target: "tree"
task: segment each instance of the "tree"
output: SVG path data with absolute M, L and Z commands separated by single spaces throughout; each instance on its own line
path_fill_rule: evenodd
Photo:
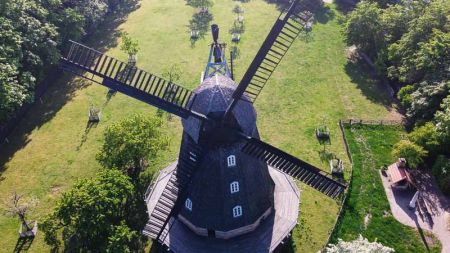
M 15 110 L 24 104 L 33 101 L 35 84 L 40 82 L 49 71 L 54 69 L 54 65 L 58 63 L 60 56 L 60 51 L 66 48 L 68 39 L 78 40 L 88 31 L 92 31 L 104 18 L 108 10 L 109 5 L 114 5 L 124 0 L 53 0 L 38 1 L 30 0 L 10 1 L 0 0 L 0 101 L 0 123 L 4 122 Z M 133 1 L 126 1 L 126 5 L 133 4 Z
M 444 36 L 440 35 L 438 31 L 448 32 L 448 11 L 450 7 L 448 1 L 444 0 L 435 0 L 424 6 L 418 6 L 417 16 L 409 22 L 408 30 L 399 40 L 389 46 L 388 50 L 389 60 L 391 65 L 388 69 L 389 76 L 402 82 L 409 83 L 419 82 L 427 73 L 426 70 L 428 66 L 416 64 L 421 63 L 425 63 L 432 59 L 426 59 L 430 54 L 434 57 L 441 57 L 445 59 L 443 53 L 448 50 L 443 49 L 446 45 L 440 45 L 436 42 L 440 40 L 445 40 Z M 432 68 L 435 68 L 446 61 L 440 61 L 432 64 Z M 434 47 L 434 50 L 430 51 L 426 48 Z
M 18 217 L 21 223 L 26 229 L 26 231 L 31 231 L 32 229 L 26 219 L 27 214 L 34 208 L 36 207 L 37 203 L 37 199 L 33 198 L 29 199 L 25 199 L 23 195 L 21 195 L 16 192 L 15 192 L 5 201 L 4 208 L 4 212 L 8 215 L 15 217 Z
M 181 77 L 182 73 L 182 70 L 178 64 L 173 64 L 164 69 L 162 74 L 163 78 L 167 79 L 170 83 L 174 83 L 179 81 Z
M 423 158 L 427 156 L 428 152 L 422 147 L 408 140 L 402 140 L 395 144 L 392 151 L 392 155 L 395 157 L 400 158 L 405 158 L 410 168 L 416 169 L 419 165 L 423 163 Z
M 138 233 L 135 231 L 130 230 L 130 228 L 123 222 L 119 225 L 114 227 L 110 237 L 108 239 L 108 243 L 107 247 L 106 252 L 116 253 L 127 253 L 131 252 L 130 248 L 126 245 L 129 245 L 133 243 L 138 237 Z
M 382 12 L 376 3 L 372 3 L 363 1 L 358 3 L 356 7 L 348 16 L 345 24 L 344 31 L 348 45 L 355 45 L 374 60 L 379 50 L 385 47 L 383 40 L 381 17 Z
M 146 117 L 140 114 L 136 114 L 119 122 L 113 124 L 106 129 L 104 135 L 104 142 L 100 151 L 97 155 L 97 160 L 106 168 L 110 169 L 117 168 L 127 172 L 131 175 L 138 176 L 141 170 L 145 169 L 145 165 L 155 159 L 159 151 L 166 149 L 168 146 L 168 137 L 162 129 L 163 123 L 161 119 L 153 117 Z
M 126 53 L 130 56 L 136 55 L 138 53 L 139 49 L 139 44 L 137 40 L 132 38 L 127 32 L 122 32 L 121 34 L 122 42 L 120 48 L 122 51 Z
M 59 15 L 54 18 L 56 24 L 60 29 L 60 33 L 62 42 L 64 43 L 68 40 L 78 40 L 85 34 L 85 30 L 86 18 L 80 13 L 76 9 L 70 8 L 66 8 L 68 9 L 64 9 L 62 15 Z
M 436 112 L 439 108 L 444 98 L 450 94 L 450 81 L 434 82 L 428 82 L 424 81 L 414 86 L 417 87 L 415 91 L 410 94 L 409 100 L 411 103 L 407 110 L 406 116 L 414 122 L 419 121 L 428 120 L 432 119 Z
M 429 40 L 422 42 L 418 44 L 419 47 L 417 51 L 413 56 L 415 67 L 418 72 L 426 73 L 427 79 L 443 80 L 447 79 L 447 78 L 450 73 L 450 31 L 442 31 L 437 29 L 433 29 Z
M 416 90 L 418 88 L 413 85 L 406 85 L 402 87 L 397 94 L 397 96 L 400 101 L 401 105 L 405 108 L 410 108 L 413 102 L 412 95 Z
M 64 0 L 64 4 L 66 7 L 75 9 L 78 13 L 82 13 L 85 19 L 86 25 L 87 30 L 94 30 L 104 19 L 108 11 L 108 0 L 98 0 L 94 1 L 90 0 Z
M 210 0 L 189 0 L 187 1 L 188 5 L 189 5 L 193 7 L 199 8 L 204 7 L 209 7 L 213 6 L 213 2 Z
M 435 154 L 439 151 L 440 143 L 440 142 L 436 129 L 435 125 L 431 122 L 426 122 L 423 126 L 417 127 L 408 135 L 409 139 L 420 146 L 425 148 L 429 153 L 430 155 Z
M 41 227 L 45 234 L 45 241 L 56 249 L 63 244 L 65 249 L 71 251 L 76 251 L 106 252 L 108 248 L 112 252 L 119 247 L 118 243 L 123 243 L 120 249 L 133 249 L 137 235 L 128 228 L 127 218 L 133 210 L 130 210 L 129 204 L 133 197 L 134 187 L 129 178 L 117 170 L 102 170 L 95 178 L 79 180 L 68 192 L 63 193 L 61 198 L 57 202 L 55 210 L 46 218 Z
M 240 16 L 243 12 L 244 14 L 244 10 L 240 4 L 236 4 L 233 9 L 233 13 L 234 13 L 238 16 Z
M 437 111 L 435 115 L 436 127 L 439 136 L 447 140 L 450 140 L 450 95 L 442 101 L 441 110 Z
M 380 243 L 374 242 L 370 242 L 359 234 L 359 238 L 353 241 L 347 242 L 343 241 L 342 239 L 338 239 L 338 243 L 336 245 L 330 244 L 325 249 L 325 253 L 390 253 L 395 252 L 394 249 L 384 246 Z
M 10 113 L 23 104 L 32 100 L 33 96 L 28 89 L 27 86 L 20 83 L 18 77 L 18 71 L 15 65 L 0 62 L 0 122 L 6 119 Z M 33 82 L 34 78 L 28 81 Z M 24 81 L 26 80 L 24 77 Z

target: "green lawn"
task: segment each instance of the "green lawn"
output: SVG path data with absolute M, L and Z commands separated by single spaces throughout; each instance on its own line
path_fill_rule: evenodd
M 391 150 L 393 145 L 402 138 L 405 133 L 403 129 L 399 127 L 385 126 L 354 126 L 351 128 L 347 126 L 345 130 L 351 151 L 354 163 L 353 170 L 353 178 L 350 192 L 344 212 L 341 218 L 333 239 L 340 238 L 344 240 L 351 240 L 356 239 L 360 233 L 371 241 L 376 240 L 384 245 L 394 248 L 398 252 L 428 252 L 422 242 L 418 232 L 413 229 L 398 222 L 391 214 L 389 204 L 382 185 L 378 170 L 383 164 L 391 164 L 394 159 L 391 155 Z M 429 251 L 434 252 L 440 252 L 440 246 L 438 240 L 434 239 L 437 244 Z M 366 224 L 365 217 L 370 217 Z
M 345 160 L 345 152 L 338 128 L 337 119 L 351 117 L 377 119 L 390 118 L 389 105 L 383 92 L 377 89 L 375 81 L 366 76 L 364 70 L 353 64 L 347 64 L 341 27 L 332 15 L 320 15 L 309 39 L 298 39 L 283 60 L 255 104 L 258 114 L 258 124 L 262 139 L 324 169 L 328 169 L 328 165 L 319 158 L 319 151 L 323 149 L 314 138 L 314 128 L 324 120 L 331 129 L 332 145 L 326 148 Z M 120 94 L 115 95 L 108 103 L 106 98 L 107 88 L 66 75 L 50 89 L 43 99 L 25 118 L 10 139 L 10 143 L 0 147 L 0 199 L 6 198 L 13 190 L 37 197 L 41 201 L 33 216 L 39 218 L 51 211 L 60 193 L 70 187 L 76 179 L 92 176 L 100 167 L 94 158 L 102 141 L 102 134 L 105 127 L 133 113 L 155 114 L 156 109 Z M 189 88 L 195 88 L 199 83 L 200 74 L 204 69 L 208 54 L 209 35 L 191 45 L 187 26 L 195 10 L 182 0 L 143 0 L 139 8 L 120 21 L 109 21 L 87 43 L 125 61 L 127 56 L 118 50 L 117 31 L 125 31 L 139 40 L 141 49 L 138 55 L 138 66 L 151 72 L 159 74 L 172 64 L 178 64 L 183 71 L 180 83 Z M 299 252 L 315 252 L 323 247 L 339 207 L 335 202 L 302 185 L 301 214 L 304 225 L 294 231 L 295 248 Z M 279 13 L 276 6 L 261 0 L 254 0 L 244 4 L 246 30 L 239 45 L 240 55 L 236 62 L 236 80 L 240 79 Z M 228 32 L 235 17 L 231 11 L 236 2 L 231 0 L 216 0 L 211 10 L 215 20 L 221 27 L 221 39 L 229 44 L 230 38 Z M 174 118 L 168 121 L 167 130 L 172 137 L 170 150 L 153 163 L 153 169 L 163 168 L 177 157 L 181 134 L 180 119 Z M 0 214 L 0 226 L 2 246 L 0 252 L 11 252 L 17 240 L 18 220 Z M 98 126 L 86 131 L 87 112 L 91 103 L 101 109 L 101 121 Z M 43 237 L 40 233 L 32 244 L 31 252 L 47 252 L 48 248 L 43 241 Z

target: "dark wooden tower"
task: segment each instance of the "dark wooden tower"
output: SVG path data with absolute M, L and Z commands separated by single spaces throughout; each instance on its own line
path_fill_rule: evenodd
M 225 128 L 210 126 L 193 118 L 183 119 L 183 142 L 195 142 L 204 149 L 202 161 L 192 177 L 192 181 L 187 191 L 187 199 L 191 208 L 181 208 L 179 215 L 180 219 L 199 235 L 207 235 L 225 238 L 233 237 L 243 233 L 261 219 L 269 215 L 273 206 L 274 183 L 270 177 L 267 164 L 254 157 L 248 155 L 241 151 L 246 142 Z M 233 92 L 236 86 L 234 82 L 229 78 L 220 74 L 216 75 L 205 80 L 195 92 L 198 96 L 193 104 L 192 109 L 210 117 L 223 115 L 228 107 Z M 234 109 L 228 123 L 235 129 L 255 138 L 259 138 L 256 123 L 256 113 L 251 103 L 241 101 Z M 238 211 L 240 217 L 235 217 Z
M 183 126 L 182 141 L 178 160 L 161 171 L 148 190 L 145 198 L 150 219 L 142 232 L 169 251 L 186 253 L 219 252 L 271 252 L 286 238 L 297 223 L 298 207 L 300 195 L 293 178 L 299 180 L 332 198 L 339 198 L 346 187 L 321 170 L 260 140 L 256 123 L 256 112 L 253 104 L 269 78 L 300 32 L 311 26 L 312 14 L 300 11 L 295 0 L 287 12 L 280 15 L 240 82 L 236 83 L 231 78 L 224 51 L 224 45 L 218 42 L 219 30 L 217 25 L 212 26 L 213 40 L 203 82 L 198 88 L 192 91 L 73 41 L 70 49 L 61 60 L 61 68 L 181 117 Z

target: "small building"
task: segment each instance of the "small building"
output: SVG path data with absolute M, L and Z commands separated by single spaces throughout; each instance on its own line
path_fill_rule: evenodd
M 399 158 L 399 160 L 395 163 L 391 164 L 388 168 L 387 173 L 389 177 L 391 185 L 392 188 L 401 189 L 415 188 L 415 185 L 410 174 L 406 165 L 406 160 L 403 158 Z

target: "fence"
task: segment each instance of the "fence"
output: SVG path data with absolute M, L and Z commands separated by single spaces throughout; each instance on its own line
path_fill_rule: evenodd
M 54 68 L 56 69 L 50 71 L 46 76 L 46 78 L 39 83 L 35 88 L 34 97 L 35 98 L 34 102 L 25 104 L 23 105 L 14 112 L 12 116 L 8 119 L 6 123 L 0 125 L 0 145 L 8 141 L 7 138 L 12 131 L 18 126 L 20 122 L 26 113 L 38 102 L 39 102 L 42 96 L 45 92 L 51 85 L 53 83 L 61 76 L 61 72 L 58 68 Z
M 344 129 L 344 125 L 389 125 L 395 126 L 396 125 L 402 125 L 404 122 L 400 120 L 374 120 L 352 119 L 346 119 L 344 120 L 339 120 L 339 126 L 342 136 L 347 155 L 349 159 L 351 168 L 350 173 L 350 179 L 348 183 L 348 187 L 345 193 L 343 200 L 342 200 L 340 209 L 336 218 L 335 223 L 333 227 L 330 231 L 328 237 L 326 245 L 330 244 L 330 241 L 335 232 L 336 226 L 339 224 L 341 216 L 342 216 L 344 207 L 345 207 L 347 199 L 351 186 L 352 177 L 353 169 L 353 161 L 351 152 L 345 133 Z
M 373 120 L 355 119 L 344 119 L 346 120 L 341 120 L 339 121 L 343 124 L 355 125 L 357 124 L 364 125 L 403 125 L 404 123 L 404 121 L 400 120 Z
M 351 153 L 347 140 L 344 129 L 343 122 L 342 120 L 339 120 L 339 125 L 343 140 L 347 155 L 351 164 L 353 164 L 352 156 Z

